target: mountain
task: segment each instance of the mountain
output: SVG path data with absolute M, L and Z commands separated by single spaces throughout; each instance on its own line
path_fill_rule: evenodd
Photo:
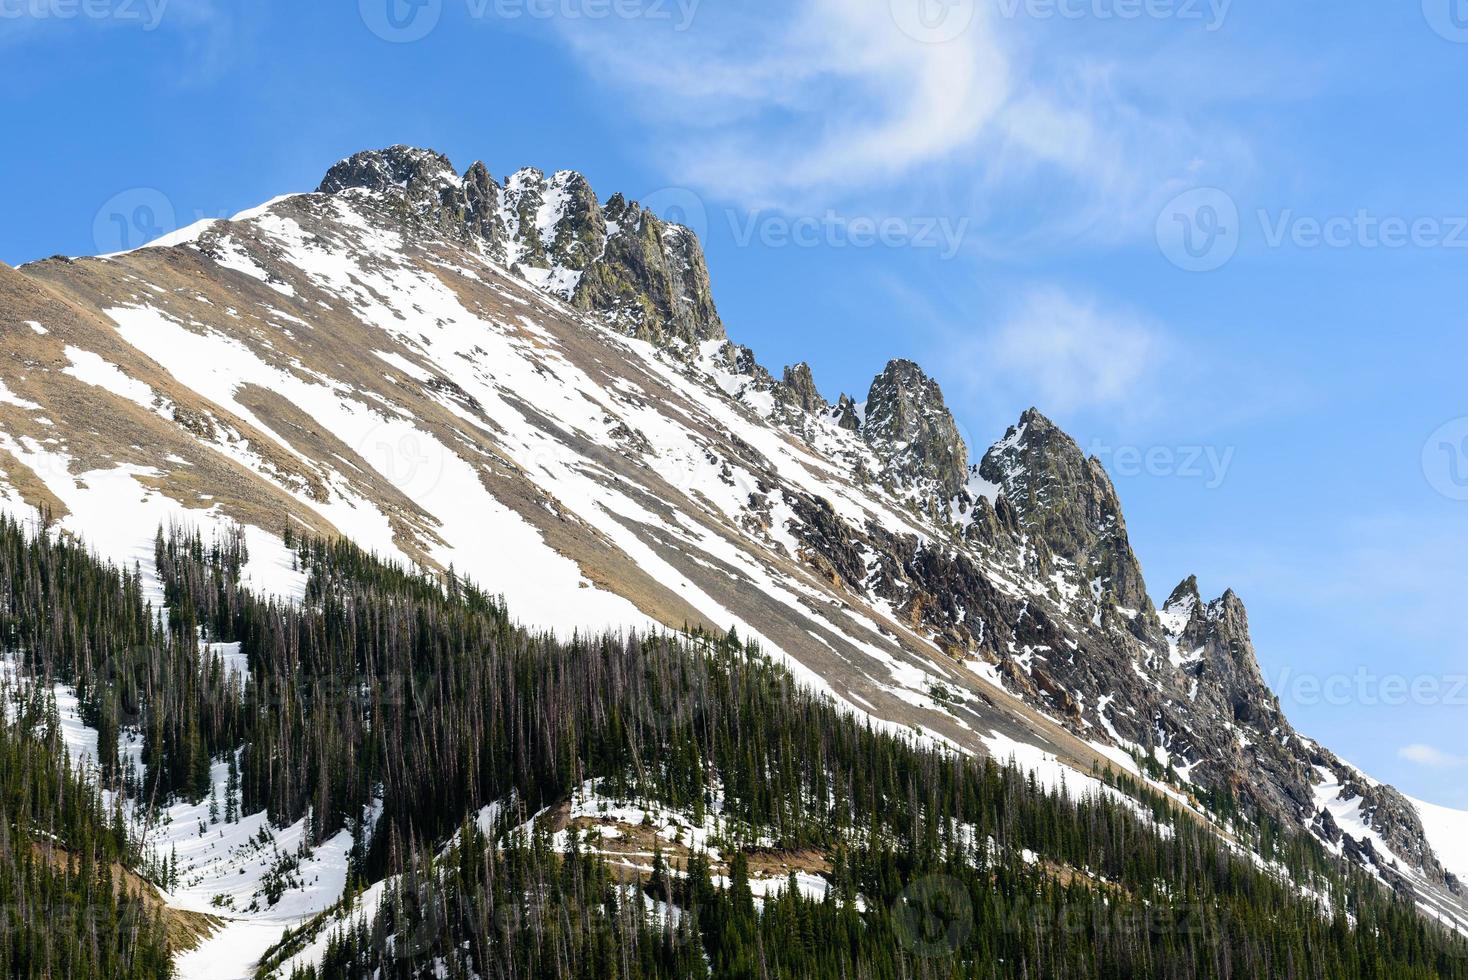
M 1155 607 L 1105 468 L 1034 408 L 973 462 L 938 385 L 910 360 L 887 363 L 864 397 L 824 398 L 805 363 L 774 373 L 726 335 L 697 236 L 617 194 L 602 201 L 579 173 L 520 170 L 499 181 L 479 162 L 460 175 L 441 154 L 402 146 L 356 154 L 330 168 L 315 193 L 283 196 L 227 221 L 205 221 L 132 253 L 0 267 L 0 507 L 81 541 L 136 573 L 155 607 L 170 603 L 157 552 L 158 527 L 177 524 L 243 540 L 240 586 L 300 603 L 309 581 L 293 541 L 344 537 L 382 557 L 497 594 L 524 623 L 558 631 L 679 629 L 754 641 L 806 683 L 872 723 L 979 756 L 1017 760 L 1080 784 L 1109 769 L 1164 797 L 1236 848 L 1245 818 L 1304 833 L 1435 917 L 1468 931 L 1468 869 L 1442 829 L 1455 819 L 1376 782 L 1290 727 L 1256 662 L 1244 603 L 1232 592 L 1206 602 L 1190 578 Z

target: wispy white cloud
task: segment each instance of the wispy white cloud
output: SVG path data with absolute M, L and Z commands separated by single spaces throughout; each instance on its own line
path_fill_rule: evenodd
M 992 336 L 992 365 L 999 375 L 1026 385 L 1057 412 L 1112 406 L 1138 401 L 1148 380 L 1164 368 L 1170 346 L 1162 327 L 1131 311 L 1106 308 L 1051 287 L 1031 293 Z
M 939 9 L 959 11 L 965 28 L 940 44 L 922 38 L 920 8 L 932 0 L 787 0 L 742 6 L 737 12 L 703 3 L 689 31 L 636 21 L 593 25 L 569 20 L 558 26 L 585 64 L 620 91 L 636 94 L 628 103 L 653 127 L 658 152 L 676 180 L 750 206 L 809 210 L 850 194 L 927 194 L 974 214 L 1003 211 L 1023 193 L 1024 207 L 993 222 L 1009 237 L 1085 232 L 1113 238 L 1147 228 L 1168 196 L 1220 166 L 1248 158 L 1242 141 L 1190 125 L 1196 105 L 1170 105 L 1157 61 L 1102 60 L 1082 49 L 1033 45 L 1033 28 L 999 16 L 989 4 L 950 3 Z
M 1418 743 L 1405 746 L 1398 750 L 1398 757 L 1421 766 L 1437 769 L 1453 769 L 1468 766 L 1468 757 L 1456 755 L 1443 751 L 1432 745 Z
M 589 65 L 615 83 L 638 91 L 651 119 L 675 123 L 687 137 L 668 144 L 676 169 L 697 185 L 759 207 L 786 200 L 815 188 L 840 189 L 899 177 L 915 166 L 943 158 L 971 141 L 996 118 L 1009 93 L 1010 65 L 980 16 L 952 43 L 926 44 L 902 32 L 887 2 L 853 3 L 848 0 L 798 0 L 794 3 L 733 14 L 704 5 L 692 29 L 680 35 L 632 24 L 612 33 L 567 22 L 567 36 Z
M 1128 308 L 1111 306 L 1053 287 L 1028 289 L 991 328 L 969 328 L 950 334 L 928 358 L 935 363 L 963 366 L 951 372 L 957 382 L 968 389 L 960 394 L 982 406 L 1038 405 L 1046 412 L 1064 416 L 1095 410 L 1131 416 L 1146 415 L 1162 392 L 1162 381 L 1172 363 L 1175 344 L 1166 326 Z
M 182 81 L 195 83 L 208 81 L 230 67 L 245 47 L 253 31 L 248 25 L 259 15 L 245 9 L 222 5 L 216 0 L 167 0 L 166 24 L 180 34 L 186 45 L 187 56 L 182 66 Z

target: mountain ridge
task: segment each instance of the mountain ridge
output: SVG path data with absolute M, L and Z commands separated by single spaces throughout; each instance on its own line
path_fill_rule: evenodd
M 876 377 L 865 401 L 823 399 L 807 365 L 791 365 L 778 380 L 724 332 L 697 237 L 616 194 L 602 204 L 579 173 L 519 170 L 500 183 L 478 162 L 461 175 L 433 151 L 396 147 L 353 155 L 330 168 L 317 193 L 280 199 L 238 221 L 211 223 L 163 246 L 101 259 L 47 260 L 0 273 L 8 361 L 0 368 L 0 499 L 9 510 L 40 511 L 124 561 L 135 560 L 162 519 L 238 522 L 249 528 L 255 580 L 290 596 L 301 587 L 276 540 L 283 527 L 346 537 L 431 568 L 465 570 L 537 619 L 560 627 L 698 623 L 755 635 L 855 710 L 982 753 L 1011 740 L 1037 741 L 1081 772 L 1106 762 L 1152 777 L 1186 806 L 1223 792 L 1310 832 L 1384 881 L 1466 924 L 1461 883 L 1436 857 L 1414 805 L 1293 731 L 1258 669 L 1243 603 L 1231 590 L 1206 603 L 1190 578 L 1154 609 L 1106 469 L 1033 407 L 974 463 L 936 384 L 910 361 L 893 360 Z M 154 520 L 141 543 L 113 524 Z M 137 504 L 121 522 L 104 518 L 123 499 Z M 937 689 L 963 691 L 960 706 L 933 696 Z

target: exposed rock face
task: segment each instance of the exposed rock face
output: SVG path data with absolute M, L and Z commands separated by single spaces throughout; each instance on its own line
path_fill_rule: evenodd
M 1030 409 L 985 455 L 974 474 L 993 496 L 974 496 L 965 535 L 984 553 L 1019 556 L 1032 580 L 1055 583 L 1047 601 L 1005 593 L 969 551 L 897 533 L 875 524 L 852 530 L 821 512 L 800 512 L 812 561 L 854 590 L 870 590 L 953 655 L 991 661 L 1007 686 L 1082 736 L 1113 742 L 1168 770 L 1176 782 L 1220 790 L 1282 822 L 1308 827 L 1337 852 L 1367 864 L 1401 888 L 1410 887 L 1381 847 L 1342 830 L 1317 796 L 1348 808 L 1359 798 L 1361 817 L 1401 860 L 1450 892 L 1461 887 L 1432 854 L 1416 810 L 1395 790 L 1367 780 L 1342 760 L 1294 732 L 1257 662 L 1244 603 L 1232 590 L 1208 603 L 1191 577 L 1172 591 L 1160 616 L 1151 604 L 1113 486 L 1101 466 L 1039 412 Z M 937 483 L 939 474 L 926 463 L 957 456 L 940 451 L 902 454 L 903 442 L 945 447 L 950 424 L 935 387 L 914 365 L 896 363 L 875 382 L 859 431 L 873 447 L 899 446 L 899 453 L 877 453 L 906 473 Z M 857 421 L 858 407 L 845 397 L 829 417 Z M 864 579 L 851 556 L 869 554 Z
M 1184 628 L 1176 641 L 1180 649 L 1195 651 L 1191 656 L 1197 656 L 1196 675 L 1200 680 L 1199 697 L 1212 696 L 1217 701 L 1218 715 L 1257 729 L 1276 724 L 1282 720 L 1278 698 L 1269 689 L 1262 676 L 1250 635 L 1246 608 L 1235 592 L 1228 590 L 1218 599 L 1206 605 L 1193 601 L 1196 597 L 1196 579 L 1189 579 L 1174 592 L 1165 609 L 1179 615 L 1187 602 L 1190 609 Z M 1190 586 L 1193 594 L 1186 594 Z
M 476 163 L 460 178 L 446 157 L 429 150 L 398 146 L 359 153 L 331 167 L 317 192 L 333 194 L 359 187 L 401 201 L 404 223 L 426 233 L 436 233 L 469 243 L 530 281 L 563 297 L 580 310 L 604 314 L 636 337 L 662 344 L 675 340 L 688 344 L 724 337 L 724 328 L 716 310 L 702 247 L 690 229 L 666 222 L 617 193 L 602 207 L 586 178 L 573 171 L 561 171 L 548 178 L 532 167 L 515 172 L 500 186 L 482 163 Z
M 628 325 L 630 332 L 653 341 L 675 338 L 690 343 L 724 338 L 724 329 L 714 305 L 709 277 L 701 246 L 691 230 L 667 222 L 617 194 L 606 204 L 605 220 L 613 230 L 606 244 L 605 254 L 587 268 L 574 293 L 573 302 L 582 309 L 606 312 Z
M 1119 606 L 1150 616 L 1153 610 L 1138 563 L 1130 547 L 1120 505 L 1112 483 L 1098 459 L 1086 457 L 1073 440 L 1033 407 L 987 452 L 979 465 L 979 476 L 998 487 L 1017 513 L 1022 529 L 1042 541 L 1051 553 L 1079 567 L 1092 587 L 1114 596 Z
M 747 346 L 725 341 L 716 351 L 712 358 L 713 362 L 733 374 L 748 379 L 748 389 L 765 392 L 772 391 L 779 385 L 768 370 L 758 363 L 754 351 Z
M 383 150 L 359 152 L 333 165 L 328 171 L 318 188 L 318 193 L 336 193 L 351 188 L 362 188 L 386 194 L 396 190 L 402 190 L 406 199 L 429 208 L 437 207 L 443 199 L 442 192 L 459 188 L 461 182 L 447 158 L 431 150 L 398 145 Z
M 784 369 L 782 381 L 776 390 L 776 398 L 808 414 L 819 414 L 829 411 L 830 406 L 817 390 L 808 364 L 802 362 Z
M 455 238 L 480 242 L 489 253 L 503 257 L 507 238 L 500 214 L 500 190 L 482 164 L 477 164 L 461 179 L 445 156 L 429 150 L 399 145 L 382 150 L 359 152 L 331 167 L 318 188 L 318 193 L 334 194 L 353 188 L 365 189 L 401 201 L 403 222 Z
M 873 381 L 867 399 L 860 435 L 884 464 L 883 480 L 898 488 L 929 485 L 943 502 L 959 494 L 967 483 L 967 451 L 938 385 L 912 361 L 899 359 L 890 362 Z
M 1206 605 L 1200 600 L 1195 578 L 1190 577 L 1175 589 L 1162 609 L 1173 660 L 1190 680 L 1186 703 L 1167 706 L 1161 716 L 1164 727 L 1179 736 L 1172 748 L 1198 761 L 1193 776 L 1205 785 L 1228 786 L 1272 814 L 1283 814 L 1317 830 L 1326 844 L 1340 844 L 1344 834 L 1328 810 L 1317 807 L 1317 789 L 1334 783 L 1334 801 L 1347 804 L 1360 797 L 1359 817 L 1400 856 L 1435 879 L 1457 887 L 1427 847 L 1422 822 L 1408 801 L 1397 790 L 1369 780 L 1332 753 L 1296 733 L 1264 678 L 1256 656 L 1244 603 L 1232 590 Z M 1383 873 L 1391 869 L 1381 854 L 1363 849 L 1358 854 L 1380 864 Z
M 505 250 L 509 237 L 502 209 L 502 190 L 482 162 L 475 162 L 464 175 L 464 189 L 466 210 L 464 227 L 470 238 L 481 242 L 489 255 L 503 264 L 505 258 Z
M 503 196 L 506 221 L 512 241 L 516 246 L 513 263 L 523 275 L 525 267 L 547 270 L 551 267 L 546 254 L 546 231 L 554 232 L 554 228 L 546 229 L 542 224 L 540 215 L 548 188 L 542 171 L 532 168 L 523 168 L 506 178 Z
M 586 179 L 574 171 L 564 171 L 555 175 L 550 182 L 550 193 L 559 216 L 546 249 L 548 258 L 556 266 L 577 271 L 590 270 L 602 257 L 607 243 L 608 227 L 598 200 Z
M 1186 706 L 1180 701 L 1163 712 L 1161 729 L 1182 756 L 1200 760 L 1198 775 L 1213 785 L 1232 786 L 1251 769 L 1256 775 L 1242 795 L 1257 800 L 1271 812 L 1304 814 L 1312 806 L 1311 777 L 1276 697 L 1266 684 L 1256 658 L 1243 602 L 1231 590 L 1215 601 L 1202 603 L 1194 577 L 1178 585 L 1164 606 L 1164 619 L 1176 630 L 1168 638 L 1173 654 L 1171 661 L 1189 681 Z M 1267 742 L 1255 735 L 1264 732 Z

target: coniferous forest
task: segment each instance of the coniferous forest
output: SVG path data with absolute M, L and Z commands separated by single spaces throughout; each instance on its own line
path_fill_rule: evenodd
M 412 573 L 344 543 L 286 538 L 309 582 L 303 604 L 283 604 L 242 589 L 243 536 L 206 540 L 183 528 L 159 529 L 154 566 L 166 609 L 147 604 L 143 568 L 117 569 L 94 561 L 83 545 L 0 517 L 0 641 L 32 685 L 7 685 L 0 737 L 0 964 L 14 977 L 168 977 L 169 938 L 157 910 L 116 883 L 127 868 L 166 885 L 167 866 L 143 852 L 124 817 L 209 795 L 211 767 L 232 759 L 229 814 L 265 812 L 279 828 L 305 820 L 308 843 L 351 832 L 350 894 L 377 893 L 369 915 L 342 906 L 324 935 L 305 926 L 260 965 L 276 970 L 311 941 L 326 938 L 320 965 L 293 971 L 306 978 L 941 978 L 958 977 L 1321 978 L 1468 977 L 1468 947 L 1433 928 L 1408 904 L 1305 838 L 1242 809 L 1223 791 L 1205 801 L 1267 867 L 1125 775 L 1096 774 L 1127 794 L 1053 792 L 1019 770 L 954 754 L 869 725 L 794 683 L 788 672 L 732 632 L 552 637 L 519 627 L 502 602 L 454 576 Z M 667 860 L 659 849 L 641 875 L 610 863 L 572 828 L 559 846 L 539 815 L 593 780 L 603 794 L 700 815 L 717 806 L 725 824 L 721 866 L 697 853 Z M 819 854 L 830 886 L 822 897 L 792 887 L 755 897 L 749 860 L 767 852 Z M 48 695 L 54 682 L 76 690 L 86 722 L 98 732 L 100 772 L 71 770 Z M 206 644 L 238 641 L 249 670 L 233 674 Z M 500 816 L 486 824 L 475 816 L 494 803 Z

